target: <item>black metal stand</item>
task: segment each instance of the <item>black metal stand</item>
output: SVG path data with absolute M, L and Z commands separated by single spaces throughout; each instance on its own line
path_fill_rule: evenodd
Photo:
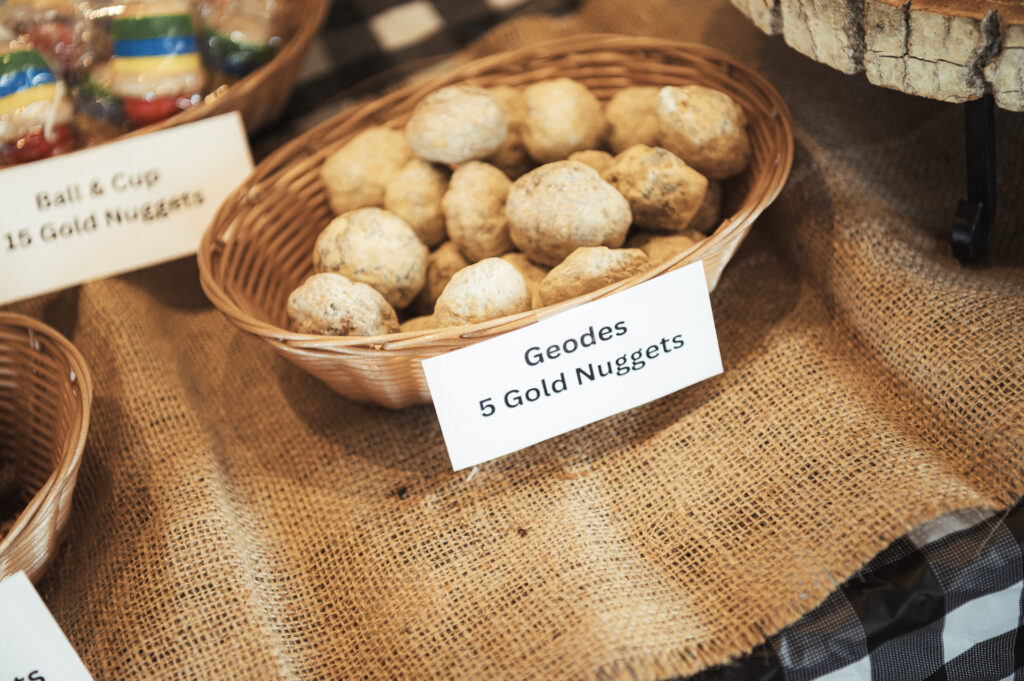
M 995 103 L 991 94 L 965 104 L 966 165 L 967 169 L 967 199 L 959 201 L 953 223 L 952 246 L 955 257 L 964 264 L 980 260 L 984 255 L 990 239 L 996 208 Z

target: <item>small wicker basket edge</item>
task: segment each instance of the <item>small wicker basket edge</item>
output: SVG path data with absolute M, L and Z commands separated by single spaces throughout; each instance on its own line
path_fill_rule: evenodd
M 93 390 L 92 379 L 81 354 L 67 339 L 41 321 L 19 314 L 0 311 L 0 449 L 15 469 L 24 494 L 32 496 L 9 531 L 0 538 L 0 581 L 17 571 L 24 571 L 33 582 L 40 577 L 53 559 L 70 515 L 72 498 L 87 434 Z
M 343 112 L 307 132 L 271 154 L 221 206 L 203 236 L 197 253 L 202 287 L 215 306 L 239 328 L 270 343 L 277 352 L 346 397 L 395 409 L 431 400 L 420 361 L 524 326 L 547 316 L 640 283 L 668 271 L 703 259 L 709 288 L 713 288 L 758 215 L 776 198 L 789 174 L 793 159 L 793 126 L 789 110 L 779 93 L 759 75 L 713 48 L 658 39 L 610 35 L 583 35 L 486 57 L 462 65 L 441 76 L 409 86 Z M 749 168 L 727 185 L 726 217 L 709 238 L 661 266 L 589 294 L 548 307 L 469 326 L 374 337 L 334 337 L 303 335 L 290 332 L 284 306 L 288 295 L 313 270 L 310 255 L 315 238 L 332 217 L 318 171 L 324 159 L 362 129 L 374 125 L 403 126 L 419 100 L 440 87 L 460 81 L 486 87 L 503 84 L 519 86 L 563 75 L 583 82 L 603 101 L 625 86 L 703 84 L 730 93 L 746 110 L 753 154 Z

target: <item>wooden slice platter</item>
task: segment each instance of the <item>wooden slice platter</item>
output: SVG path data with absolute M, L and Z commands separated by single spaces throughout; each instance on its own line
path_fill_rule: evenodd
M 864 72 L 871 83 L 930 98 L 953 102 L 971 101 L 991 92 L 998 107 L 1024 112 L 1024 0 L 802 0 L 730 0 L 765 33 L 782 35 L 789 46 L 810 57 L 848 74 Z

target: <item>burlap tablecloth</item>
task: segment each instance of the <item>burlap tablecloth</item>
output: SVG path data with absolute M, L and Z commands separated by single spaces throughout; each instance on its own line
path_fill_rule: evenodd
M 1024 235 L 1022 231 L 1024 116 L 999 112 L 1000 205 L 993 248 L 985 263 L 964 269 L 951 258 L 948 240 L 951 216 L 963 186 L 962 109 L 885 90 L 818 65 L 759 32 L 726 2 L 594 0 L 566 18 L 525 18 L 502 26 L 471 49 L 472 55 L 579 31 L 617 31 L 703 42 L 725 49 L 765 74 L 789 101 L 798 127 L 796 164 L 785 192 L 754 228 L 712 296 L 726 373 L 702 384 L 486 465 L 471 478 L 451 472 L 436 419 L 429 405 L 396 412 L 349 403 L 233 327 L 204 299 L 191 258 L 12 306 L 46 320 L 74 340 L 95 374 L 96 400 L 67 542 L 39 589 L 96 679 L 579 678 L 650 679 L 689 673 L 744 651 L 822 601 L 834 586 L 905 530 L 952 508 L 1002 507 L 1024 492 Z

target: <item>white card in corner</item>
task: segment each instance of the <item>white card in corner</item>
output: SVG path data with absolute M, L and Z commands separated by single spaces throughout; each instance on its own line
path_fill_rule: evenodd
M 485 462 L 656 399 L 723 372 L 707 285 L 701 261 L 618 293 L 569 310 L 498 337 L 423 361 L 423 368 L 454 471 Z
M 0 582 L 0 681 L 93 681 L 92 677 L 24 573 L 19 572 Z
M 223 200 L 252 171 L 253 163 L 241 117 L 235 112 L 136 137 L 128 138 L 57 157 L 0 170 L 0 305 L 95 279 L 149 266 L 195 253 L 201 236 Z

